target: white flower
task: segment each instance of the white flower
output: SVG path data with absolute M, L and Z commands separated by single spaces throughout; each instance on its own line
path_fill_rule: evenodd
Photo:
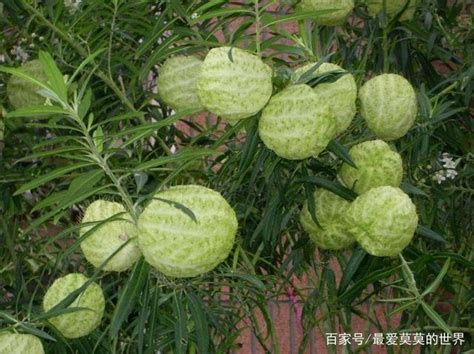
M 446 172 L 446 177 L 452 179 L 453 179 L 459 174 L 455 171 L 457 170 L 452 169 L 448 169 Z
M 199 17 L 200 16 L 196 13 L 194 13 L 191 15 L 191 19 L 195 19 Z
M 68 10 L 70 14 L 73 14 L 77 12 L 81 6 L 82 0 L 64 0 L 64 5 Z
M 26 62 L 29 58 L 29 54 L 20 46 L 14 46 L 12 50 L 11 49 L 11 53 L 15 56 L 16 60 L 21 60 L 19 61 Z
M 437 183 L 440 184 L 444 181 L 446 180 L 445 171 L 443 170 L 439 171 L 438 170 L 435 174 L 434 179 L 436 179 Z

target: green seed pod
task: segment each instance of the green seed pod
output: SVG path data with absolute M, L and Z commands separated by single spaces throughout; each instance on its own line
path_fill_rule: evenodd
M 372 189 L 358 197 L 352 204 L 347 215 L 350 227 L 349 230 L 360 245 L 370 254 L 376 256 L 397 256 L 411 242 L 418 224 L 418 218 L 415 206 L 411 200 L 401 189 L 388 186 L 384 186 Z
M 349 154 L 356 165 L 357 169 L 352 167 L 346 163 L 341 166 L 338 177 L 343 184 L 349 188 L 353 188 L 356 193 L 361 194 L 373 188 L 383 186 L 388 186 L 399 187 L 401 183 L 403 175 L 403 165 L 401 156 L 396 152 L 392 150 L 388 144 L 381 140 L 374 140 L 365 142 L 354 146 L 350 149 Z
M 37 337 L 33 335 L 28 334 L 8 333 L 0 333 L 0 354 L 44 354 L 44 349 L 41 340 Z
M 197 95 L 197 82 L 201 72 L 202 62 L 199 58 L 192 56 L 178 56 L 167 59 L 161 68 L 157 81 L 158 88 L 158 92 L 163 101 L 176 111 L 191 109 L 204 109 Z
M 91 283 L 86 290 L 81 293 L 68 308 L 80 307 L 86 309 L 64 314 L 50 318 L 49 322 L 57 328 L 65 338 L 78 338 L 87 335 L 93 331 L 100 323 L 104 313 L 105 301 L 101 287 L 95 283 Z M 46 293 L 43 302 L 44 311 L 46 312 L 58 304 L 63 300 L 71 293 L 79 288 L 89 279 L 80 273 L 72 273 L 63 277 L 56 279 Z
M 210 271 L 227 258 L 233 246 L 238 225 L 235 212 L 220 193 L 206 187 L 195 185 L 174 186 L 163 192 L 158 193 L 155 198 L 144 210 L 139 219 L 139 244 L 146 261 L 159 271 L 169 277 L 193 277 Z
M 347 73 L 334 82 L 328 83 L 323 83 L 316 85 L 312 90 L 317 94 L 326 102 L 330 105 L 336 118 L 336 134 L 338 135 L 347 129 L 350 125 L 357 111 L 356 103 L 357 97 L 357 87 L 353 74 Z M 343 70 L 340 66 L 329 63 L 322 63 L 312 74 L 316 76 L 329 72 Z M 310 63 L 295 70 L 292 81 L 296 83 L 302 75 L 313 67 L 317 63 Z
M 37 93 L 41 88 L 31 82 L 13 75 L 12 74 L 7 84 L 7 95 L 12 106 L 16 109 L 34 106 L 43 105 L 47 99 Z M 46 74 L 43 70 L 40 60 L 33 60 L 23 64 L 20 68 L 21 69 L 28 74 L 34 77 L 39 81 L 44 82 L 48 81 Z
M 314 18 L 315 23 L 322 25 L 333 26 L 340 25 L 344 23 L 347 17 L 354 7 L 354 0 L 302 0 L 300 4 L 300 10 L 306 12 L 318 11 L 323 10 L 335 10 L 329 13 L 318 16 Z
M 127 241 L 132 238 L 133 239 L 108 261 L 102 270 L 109 271 L 123 271 L 129 268 L 137 261 L 141 254 L 138 247 L 137 236 L 137 230 L 129 214 L 118 215 L 116 220 L 109 221 L 104 223 L 99 226 L 100 222 L 119 214 L 125 212 L 125 208 L 119 203 L 101 200 L 97 200 L 90 204 L 86 210 L 81 223 L 97 222 L 98 223 L 82 227 L 80 231 L 80 236 L 82 236 L 87 232 L 95 227 L 94 231 L 87 235 L 85 239 L 81 242 L 80 246 L 87 260 L 97 268 L 105 261 L 118 249 Z
M 400 11 L 402 11 L 408 1 L 409 4 L 403 13 L 400 17 L 400 21 L 404 21 L 412 19 L 416 10 L 416 0 L 388 0 L 390 1 L 386 1 L 386 14 L 390 17 L 396 16 Z M 384 9 L 384 0 L 365 0 L 368 10 L 370 16 L 375 16 L 379 13 Z
M 202 104 L 211 112 L 229 121 L 238 120 L 250 117 L 258 113 L 265 105 L 271 97 L 273 88 L 272 83 L 272 69 L 257 56 L 238 48 L 222 47 L 210 50 L 203 63 L 201 75 L 197 83 L 198 94 Z
M 319 226 L 313 221 L 306 202 L 300 215 L 300 221 L 304 229 L 310 236 L 314 243 L 319 247 L 323 249 L 334 250 L 339 250 L 344 249 L 353 244 L 354 240 L 353 236 L 348 231 L 348 226 L 346 222 L 346 214 L 350 206 L 350 203 L 331 192 L 324 189 L 315 191 L 314 196 L 316 211 L 316 217 L 320 225 Z
M 397 139 L 404 136 L 414 124 L 418 112 L 416 94 L 411 84 L 404 77 L 394 74 L 383 74 L 373 78 L 364 84 L 360 90 L 359 95 L 361 106 L 361 113 L 370 129 L 380 138 L 387 141 Z
M 259 135 L 266 146 L 281 157 L 291 160 L 300 160 L 315 156 L 324 150 L 330 141 L 335 135 L 336 127 L 335 118 L 328 104 L 307 85 L 301 84 L 288 87 L 271 98 L 270 102 L 265 108 L 259 122 Z

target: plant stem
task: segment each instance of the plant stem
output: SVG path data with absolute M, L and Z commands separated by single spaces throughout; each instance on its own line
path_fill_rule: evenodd
M 89 148 L 94 158 L 97 163 L 110 179 L 116 188 L 120 195 L 135 223 L 137 222 L 138 216 L 134 207 L 133 202 L 131 198 L 111 169 L 106 160 L 98 151 L 94 141 L 89 132 L 86 126 L 75 110 L 67 104 L 67 108 L 70 112 L 70 114 L 73 119 L 79 126 L 87 142 Z
M 256 20 L 255 18 L 256 46 L 256 50 L 258 55 L 261 56 L 261 36 L 260 17 L 260 9 L 259 0 L 255 0 L 255 12 Z

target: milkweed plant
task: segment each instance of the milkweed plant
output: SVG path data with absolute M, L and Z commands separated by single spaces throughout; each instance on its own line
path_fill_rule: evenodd
M 250 329 L 264 352 L 283 353 L 268 304 L 291 294 L 303 335 L 298 347 L 301 354 L 308 348 L 311 333 L 353 333 L 356 317 L 378 332 L 462 334 L 463 343 L 403 349 L 427 353 L 471 352 L 474 332 L 473 273 L 473 125 L 472 92 L 474 86 L 472 4 L 466 0 L 370 1 L 257 1 L 79 1 L 3 0 L 0 9 L 0 353 L 223 353 L 237 351 L 241 332 Z M 372 352 L 371 345 L 345 347 L 346 352 Z M 327 353 L 336 353 L 336 347 L 327 346 Z

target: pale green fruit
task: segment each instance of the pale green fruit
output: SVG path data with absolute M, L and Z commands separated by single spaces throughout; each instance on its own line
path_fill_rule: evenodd
M 207 55 L 204 61 L 201 74 L 197 85 L 198 95 L 202 103 L 207 110 L 229 121 L 247 118 L 257 114 L 265 105 L 271 97 L 273 88 L 272 83 L 272 69 L 257 56 L 238 48 L 222 47 L 212 49 Z
M 291 160 L 302 160 L 317 155 L 325 149 L 330 141 L 335 137 L 336 127 L 335 118 L 328 104 L 307 85 L 301 84 L 288 87 L 273 97 L 263 111 L 259 124 L 259 135 L 266 146 L 281 157 Z
M 157 80 L 158 92 L 163 101 L 177 111 L 189 109 L 204 109 L 197 95 L 197 82 L 201 72 L 202 62 L 199 58 L 192 56 L 178 56 L 167 59 L 159 71 L 159 75 Z
M 85 309 L 64 314 L 50 318 L 48 321 L 58 329 L 65 338 L 77 338 L 88 335 L 99 325 L 104 314 L 105 302 L 104 296 L 101 287 L 95 283 L 91 283 L 86 290 L 81 293 L 68 308 L 80 307 Z M 64 300 L 68 295 L 88 281 L 88 278 L 79 273 L 72 273 L 63 277 L 56 279 L 47 291 L 43 300 L 43 309 L 46 312 Z
M 350 206 L 350 203 L 331 192 L 324 189 L 319 189 L 314 194 L 316 213 L 316 217 L 320 225 L 319 227 L 313 220 L 309 211 L 307 201 L 305 204 L 300 215 L 300 221 L 304 229 L 310 236 L 314 243 L 319 247 L 323 249 L 334 250 L 340 250 L 349 247 L 355 240 L 348 231 L 348 226 L 346 222 L 346 214 Z
M 85 211 L 82 223 L 97 222 L 97 223 L 82 227 L 80 231 L 81 237 L 90 230 L 96 227 L 81 243 L 80 246 L 87 260 L 97 268 L 128 240 L 133 239 L 108 261 L 102 270 L 109 271 L 123 271 L 129 268 L 137 261 L 141 254 L 137 242 L 137 229 L 134 224 L 130 215 L 125 212 L 125 208 L 119 203 L 101 200 L 97 200 L 90 204 Z M 101 224 L 100 222 L 108 219 L 120 213 L 125 213 L 117 216 L 116 220 L 109 221 Z
M 387 141 L 397 139 L 404 136 L 414 124 L 418 112 L 416 95 L 412 86 L 406 79 L 399 75 L 393 74 L 383 74 L 373 78 L 364 84 L 360 90 L 359 95 L 361 106 L 361 113 L 370 129 L 380 138 Z
M 146 261 L 159 271 L 167 276 L 174 277 L 193 277 L 210 271 L 227 258 L 233 246 L 238 226 L 235 212 L 221 194 L 211 189 L 196 185 L 183 185 L 173 187 L 163 192 L 158 193 L 148 206 L 144 210 L 139 219 L 139 244 Z M 197 221 L 192 218 L 191 211 Z
M 386 3 L 386 12 L 389 17 L 395 16 L 401 11 L 402 11 L 408 1 L 410 2 L 406 9 L 400 17 L 400 20 L 403 21 L 412 19 L 416 10 L 416 0 L 387 0 Z M 365 0 L 368 8 L 368 11 L 371 16 L 375 16 L 384 9 L 384 0 Z
M 8 333 L 0 333 L 0 354 L 44 354 L 44 349 L 41 340 L 37 337 L 33 335 L 27 334 Z
M 336 134 L 338 135 L 347 129 L 350 125 L 357 111 L 356 103 L 357 97 L 357 87 L 353 74 L 347 73 L 334 82 L 330 83 L 320 83 L 313 88 L 313 91 L 329 104 L 336 118 Z M 322 63 L 318 68 L 312 72 L 312 75 L 316 76 L 333 71 L 346 71 L 337 65 L 329 63 Z M 309 63 L 295 70 L 292 80 L 295 84 L 302 75 L 316 65 L 316 63 Z
M 310 12 L 324 10 L 333 10 L 335 11 L 322 15 L 318 16 L 314 18 L 314 22 L 321 25 L 326 25 L 331 26 L 340 25 L 344 23 L 347 17 L 354 7 L 354 0 L 302 0 L 300 3 L 300 11 Z
M 411 242 L 418 224 L 418 218 L 415 206 L 411 200 L 401 189 L 389 186 L 385 186 L 372 189 L 358 197 L 351 205 L 347 214 L 348 222 L 350 226 L 349 230 L 360 245 L 370 254 L 376 256 L 397 256 Z
M 13 75 L 12 74 L 7 84 L 7 95 L 12 106 L 16 109 L 34 106 L 43 105 L 47 99 L 37 93 L 41 88 L 41 87 L 31 82 Z M 39 60 L 33 60 L 23 64 L 23 65 L 19 68 L 39 81 L 43 82 L 47 82 L 47 77 Z
M 353 188 L 356 193 L 361 194 L 373 188 L 383 186 L 388 186 L 399 187 L 401 183 L 403 175 L 403 164 L 401 156 L 396 152 L 392 150 L 388 144 L 381 140 L 374 140 L 361 143 L 352 147 L 349 152 L 350 156 L 358 169 L 352 167 L 346 163 L 341 166 L 338 177 L 343 184 L 349 188 Z

